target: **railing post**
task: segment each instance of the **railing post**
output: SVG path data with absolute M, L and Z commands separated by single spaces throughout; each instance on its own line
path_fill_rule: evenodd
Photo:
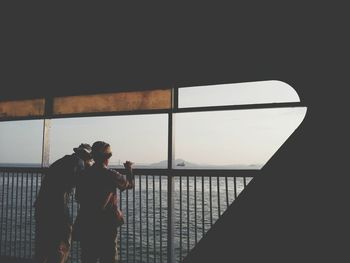
M 50 144 L 50 139 L 51 121 L 50 117 L 51 118 L 53 111 L 53 100 L 51 97 L 47 97 L 46 99 L 45 97 L 45 114 L 43 126 L 43 133 L 42 152 L 42 167 L 48 167 L 49 165 Z
M 174 178 L 171 174 L 168 178 L 168 219 L 168 233 L 167 246 L 167 250 L 168 262 L 170 263 L 174 263 L 175 261 L 175 257 L 174 236 Z
M 175 263 L 175 253 L 174 230 L 174 214 L 175 216 L 174 209 L 174 177 L 171 172 L 168 177 L 168 185 L 167 206 L 168 204 L 167 211 L 168 211 L 167 216 L 167 234 L 168 232 L 167 239 L 167 258 L 168 263 Z M 171 107 L 172 105 L 171 111 L 168 115 L 168 170 L 172 170 L 173 165 L 174 161 L 174 133 L 173 129 L 174 127 L 173 110 L 178 108 L 178 92 L 177 88 L 172 88 L 171 100 Z
M 51 123 L 51 119 L 44 119 L 43 128 L 43 132 L 42 151 L 42 167 L 48 167 L 49 165 L 50 144 L 50 137 Z

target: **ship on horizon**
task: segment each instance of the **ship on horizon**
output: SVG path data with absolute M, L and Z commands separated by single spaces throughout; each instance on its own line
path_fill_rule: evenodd
M 181 167 L 185 166 L 185 162 L 183 161 L 179 163 L 175 166 L 183 166 Z

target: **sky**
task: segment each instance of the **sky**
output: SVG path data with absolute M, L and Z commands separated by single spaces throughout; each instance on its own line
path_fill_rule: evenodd
M 175 114 L 174 120 L 175 148 L 175 158 L 202 165 L 264 165 L 300 124 L 306 113 L 306 107 L 291 108 L 265 109 L 206 112 Z M 67 154 L 73 153 L 72 149 L 82 143 L 87 143 L 91 144 L 95 141 L 102 140 L 111 144 L 113 155 L 110 162 L 116 164 L 129 159 L 137 164 L 150 164 L 159 162 L 167 159 L 167 114 L 149 115 L 116 116 L 55 119 L 51 120 L 50 151 L 50 163 Z M 228 84 L 179 89 L 179 107 L 186 107 L 283 102 L 292 102 L 299 101 L 298 94 L 288 85 L 279 81 L 258 82 L 233 84 Z M 42 142 L 43 124 L 42 120 L 0 122 L 0 163 L 40 163 Z
M 299 102 L 300 100 L 298 95 L 292 87 L 281 81 L 272 80 L 270 81 L 250 82 L 230 84 L 225 84 L 205 86 L 200 86 L 196 87 L 179 89 L 179 107 L 215 106 L 220 105 L 236 105 L 260 103 L 292 102 Z

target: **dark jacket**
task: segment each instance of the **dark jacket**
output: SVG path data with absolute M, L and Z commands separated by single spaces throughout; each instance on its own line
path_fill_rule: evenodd
M 66 155 L 52 164 L 49 168 L 45 176 L 43 177 L 40 189 L 36 200 L 34 204 L 36 215 L 36 219 L 42 221 L 52 221 L 50 222 L 68 221 L 71 223 L 68 206 L 69 198 L 72 191 L 76 184 L 77 176 L 84 168 L 84 162 L 74 154 L 70 155 Z
M 88 227 L 96 225 L 110 222 L 108 218 L 105 217 L 105 207 L 110 206 L 114 207 L 116 210 L 117 203 L 116 188 L 123 190 L 134 188 L 134 177 L 131 171 L 126 175 L 121 174 L 113 169 L 109 169 L 102 165 L 95 164 L 82 172 L 79 177 L 76 190 L 76 198 L 80 205 L 79 216 L 82 224 Z M 108 214 L 113 217 L 112 213 Z M 108 204 L 108 202 L 112 202 L 112 204 Z

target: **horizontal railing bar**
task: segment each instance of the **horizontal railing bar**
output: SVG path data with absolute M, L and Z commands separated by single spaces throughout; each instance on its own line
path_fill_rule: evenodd
M 48 168 L 38 167 L 0 167 L 0 172 L 21 172 L 26 173 L 24 172 L 33 173 L 42 173 L 46 172 Z
M 232 177 L 230 176 L 245 177 L 253 177 L 257 175 L 262 170 L 240 170 L 218 169 L 142 169 L 134 168 L 133 171 L 135 175 L 159 175 L 166 176 L 170 175 L 177 176 L 205 176 L 209 177 L 214 176 L 219 176 L 226 177 L 224 176 Z M 0 172 L 30 172 L 45 173 L 48 168 L 34 167 L 0 167 Z M 125 169 L 114 169 L 121 173 L 125 172 Z
M 214 176 L 226 176 L 249 177 L 253 177 L 257 175 L 260 171 L 261 170 L 237 170 L 217 169 L 213 170 L 205 169 L 134 169 L 134 174 L 151 175 L 162 175 L 185 176 L 209 176 L 207 177 Z M 121 172 L 124 170 L 122 169 L 119 171 Z

